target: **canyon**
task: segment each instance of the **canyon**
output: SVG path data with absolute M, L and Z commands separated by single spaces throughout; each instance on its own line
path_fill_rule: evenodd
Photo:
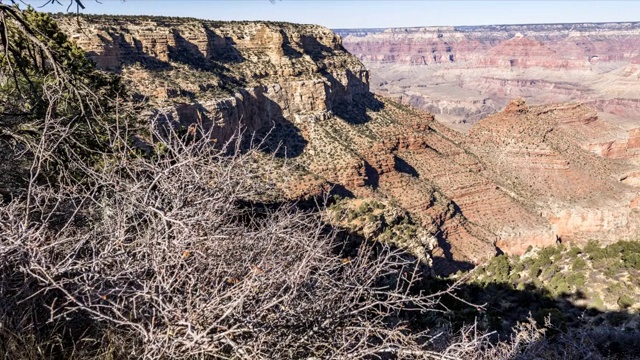
M 512 98 L 521 97 L 531 104 L 546 104 L 572 101 L 591 104 L 600 112 L 600 116 L 625 128 L 630 127 L 640 114 L 640 23 L 606 23 L 470 26 L 378 29 L 335 30 L 344 38 L 344 46 L 364 63 L 372 72 L 372 87 L 375 92 L 390 96 L 403 103 L 441 115 L 440 120 L 462 131 L 467 131 L 474 122 L 505 107 Z
M 264 181 L 272 182 L 275 194 L 264 194 L 273 201 L 302 201 L 332 194 L 341 196 L 348 204 L 375 199 L 388 209 L 406 212 L 407 221 L 421 230 L 408 246 L 420 259 L 427 254 L 438 271 L 445 274 L 480 263 L 498 253 L 521 254 L 530 246 L 545 246 L 561 242 L 582 243 L 594 238 L 607 243 L 640 235 L 640 171 L 637 160 L 640 153 L 640 132 L 633 127 L 633 115 L 640 112 L 640 103 L 632 96 L 637 85 L 640 36 L 623 36 L 619 33 L 636 34 L 640 26 L 622 23 L 613 33 L 628 44 L 625 53 L 609 52 L 608 33 L 601 34 L 604 40 L 572 47 L 561 57 L 552 57 L 549 43 L 564 44 L 570 40 L 556 36 L 550 27 L 530 29 L 540 36 L 535 38 L 519 27 L 498 27 L 488 39 L 485 29 L 342 30 L 335 33 L 321 26 L 263 22 L 221 22 L 159 17 L 59 16 L 60 27 L 103 69 L 121 74 L 131 91 L 144 102 L 143 116 L 189 134 L 196 125 L 209 131 L 213 141 L 223 145 L 242 131 L 258 145 L 262 155 L 255 161 L 263 170 Z M 559 31 L 578 34 L 573 43 L 598 30 L 585 25 Z M 609 90 L 610 97 L 598 96 L 590 81 Z M 605 69 L 622 79 L 604 83 Z M 603 54 L 575 61 L 572 53 Z M 574 83 L 570 79 L 580 73 L 589 81 Z M 541 79 L 548 71 L 556 71 L 558 76 Z M 140 136 L 141 147 L 153 141 Z M 592 94 L 579 103 L 565 103 Z M 563 102 L 549 105 L 547 100 Z

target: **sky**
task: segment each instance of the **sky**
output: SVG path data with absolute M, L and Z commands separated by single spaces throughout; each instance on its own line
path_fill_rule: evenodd
M 86 8 L 83 13 L 134 15 L 156 15 L 190 17 L 214 20 L 269 20 L 322 25 L 331 28 L 366 28 L 467 25 L 551 23 L 640 21 L 640 0 L 617 1 L 613 0 L 595 1 L 532 0 L 526 1 L 500 0 L 496 1 L 468 0 L 279 0 L 272 3 L 266 0 L 101 0 L 82 0 Z M 59 0 L 62 4 L 48 5 L 42 9 L 52 12 L 66 12 L 70 0 Z M 23 0 L 36 7 L 52 0 Z

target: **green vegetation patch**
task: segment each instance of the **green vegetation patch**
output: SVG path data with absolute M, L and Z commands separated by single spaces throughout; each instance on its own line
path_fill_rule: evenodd
M 581 247 L 575 245 L 568 248 L 560 245 L 538 249 L 530 248 L 522 257 L 501 255 L 495 257 L 471 273 L 470 283 L 486 288 L 499 289 L 494 306 L 498 317 L 505 316 L 505 311 L 516 309 L 531 311 L 538 321 L 544 312 L 557 321 L 557 326 L 576 322 L 581 315 L 576 313 L 574 317 L 566 316 L 563 311 L 579 309 L 583 312 L 593 309 L 625 313 L 624 323 L 635 324 L 640 310 L 640 291 L 638 263 L 640 256 L 640 243 L 629 241 L 620 241 L 603 247 L 597 241 L 591 241 Z M 547 309 L 533 308 L 514 295 L 512 290 L 537 292 L 550 302 Z M 583 317 L 582 321 L 600 322 L 605 321 L 614 326 L 609 320 L 614 319 L 616 323 L 620 323 L 621 316 L 602 316 L 591 319 Z

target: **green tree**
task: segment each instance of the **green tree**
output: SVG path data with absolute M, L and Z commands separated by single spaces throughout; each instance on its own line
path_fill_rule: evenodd
M 487 267 L 487 271 L 492 274 L 496 282 L 509 282 L 510 265 L 508 259 L 505 255 L 500 255 L 493 258 Z
M 572 264 L 572 270 L 575 271 L 579 271 L 585 269 L 587 264 L 586 263 L 582 258 L 576 257 Z
M 98 71 L 82 50 L 68 40 L 50 15 L 36 11 L 30 7 L 23 11 L 19 7 L 0 4 L 0 12 L 4 15 L 0 22 L 1 51 L 4 55 L 0 60 L 0 158 L 0 195 L 12 197 L 23 193 L 27 181 L 52 181 L 61 166 L 71 168 L 70 163 L 85 164 L 95 163 L 101 155 L 109 150 L 110 144 L 107 129 L 113 121 L 110 114 L 116 97 L 123 92 L 118 77 Z M 32 152 L 37 145 L 41 148 L 45 145 L 49 152 L 45 154 Z

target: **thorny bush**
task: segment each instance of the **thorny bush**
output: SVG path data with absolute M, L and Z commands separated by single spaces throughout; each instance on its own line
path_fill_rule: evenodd
M 415 261 L 392 249 L 363 243 L 354 258 L 346 260 L 337 253 L 335 236 L 318 215 L 298 210 L 292 205 L 258 209 L 247 204 L 270 185 L 257 180 L 247 164 L 254 154 L 237 148 L 213 150 L 205 136 L 188 142 L 171 130 L 155 133 L 163 151 L 150 156 L 137 155 L 130 149 L 121 154 L 106 154 L 100 169 L 86 169 L 90 181 L 32 185 L 31 199 L 17 198 L 0 208 L 0 315 L 2 344 L 0 354 L 16 352 L 18 348 L 40 350 L 44 355 L 72 356 L 71 350 L 83 349 L 82 357 L 183 358 L 203 357 L 224 358 L 270 358 L 341 357 L 360 358 L 408 349 L 419 349 L 425 334 L 408 332 L 402 320 L 403 311 L 423 312 L 432 309 L 442 293 L 427 294 L 414 290 L 422 275 Z

